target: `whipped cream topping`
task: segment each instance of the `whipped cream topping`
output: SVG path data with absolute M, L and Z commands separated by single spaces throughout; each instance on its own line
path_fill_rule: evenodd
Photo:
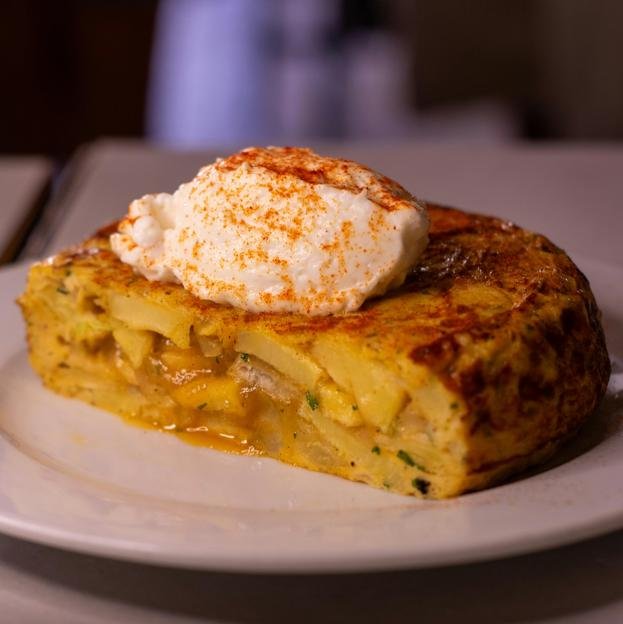
M 250 148 L 202 168 L 191 182 L 181 185 L 174 194 L 147 195 L 131 203 L 128 214 L 111 238 L 111 247 L 119 257 L 150 280 L 177 281 L 198 298 L 224 303 L 255 312 L 293 312 L 316 316 L 357 310 L 367 298 L 382 294 L 400 284 L 427 244 L 428 220 L 425 208 L 397 183 L 356 162 L 320 156 L 305 148 Z

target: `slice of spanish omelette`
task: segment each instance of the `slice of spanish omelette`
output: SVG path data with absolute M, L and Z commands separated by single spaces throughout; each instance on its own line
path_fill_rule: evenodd
M 350 314 L 320 317 L 286 314 L 255 314 L 197 299 L 178 285 L 147 281 L 110 251 L 108 237 L 113 229 L 103 230 L 83 244 L 33 266 L 19 303 L 25 316 L 31 364 L 51 390 L 214 447 L 246 454 L 263 454 L 297 466 L 328 473 L 404 494 L 442 499 L 484 487 L 547 458 L 585 421 L 603 397 L 610 371 L 599 312 L 587 281 L 567 255 L 544 237 L 499 220 L 429 204 L 430 244 L 402 287 Z

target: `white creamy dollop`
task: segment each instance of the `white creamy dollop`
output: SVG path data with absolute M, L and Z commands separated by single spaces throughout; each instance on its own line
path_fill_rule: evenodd
M 120 257 L 121 261 L 132 266 L 151 281 L 178 281 L 168 266 L 165 258 L 164 241 L 164 232 L 175 227 L 175 208 L 174 195 L 159 193 L 161 194 L 146 195 L 130 204 L 127 217 L 120 222 L 118 232 L 110 236 L 112 250 Z
M 177 281 L 198 298 L 232 305 L 253 312 L 293 312 L 316 316 L 357 310 L 368 297 L 379 295 L 401 284 L 427 244 L 428 220 L 425 208 L 395 182 L 353 161 L 322 157 L 304 148 L 270 148 L 250 148 L 202 168 L 191 182 L 181 185 L 173 195 L 162 193 L 135 200 L 111 241 L 112 250 L 125 262 L 151 280 Z

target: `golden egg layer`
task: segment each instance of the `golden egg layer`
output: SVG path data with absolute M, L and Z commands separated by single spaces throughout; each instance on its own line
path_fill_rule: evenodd
M 546 458 L 591 415 L 604 394 L 610 370 L 599 313 L 587 280 L 564 252 L 547 239 L 500 220 L 430 205 L 430 244 L 400 289 L 368 302 L 355 313 L 323 317 L 288 314 L 257 314 L 196 299 L 179 285 L 147 281 L 109 251 L 110 227 L 78 246 L 31 267 L 26 290 L 19 300 L 26 322 L 31 364 L 49 388 L 137 421 L 222 450 L 270 456 L 293 465 L 332 474 L 402 494 L 442 498 L 485 487 Z

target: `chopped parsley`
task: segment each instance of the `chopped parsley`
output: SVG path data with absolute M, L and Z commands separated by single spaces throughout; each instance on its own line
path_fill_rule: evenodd
M 350 406 L 353 411 L 357 411 L 359 409 L 358 406 L 359 405 L 354 404 Z
M 415 478 L 412 482 L 413 487 L 417 490 L 422 494 L 425 495 L 428 493 L 430 486 L 430 482 L 424 479 L 419 478 Z
M 244 352 L 240 354 L 240 357 L 243 361 L 248 362 L 249 360 L 249 354 Z
M 196 409 L 201 410 L 205 408 L 207 404 L 208 403 L 204 402 L 200 404 L 199 404 Z
M 450 408 L 453 410 L 455 410 L 459 408 L 459 403 L 455 401 L 450 404 Z
M 315 395 L 309 391 L 307 391 L 305 395 L 305 396 L 307 403 L 312 411 L 315 411 L 319 406 L 319 402 Z
M 407 464 L 407 465 L 411 467 L 415 467 L 423 472 L 428 472 L 426 468 L 422 465 L 415 461 L 413 459 L 407 452 L 401 449 L 397 453 L 397 457 Z
M 297 437 L 297 432 L 293 432 L 293 438 L 296 439 Z
M 69 293 L 69 291 L 62 285 L 58 287 L 57 287 L 56 291 L 61 294 L 66 295 L 70 294 Z
M 381 451 L 379 446 L 374 446 L 371 450 L 371 452 L 376 454 L 379 455 L 380 455 Z
M 397 452 L 397 457 L 407 464 L 407 465 L 412 467 L 416 466 L 415 462 L 407 452 L 401 449 Z

